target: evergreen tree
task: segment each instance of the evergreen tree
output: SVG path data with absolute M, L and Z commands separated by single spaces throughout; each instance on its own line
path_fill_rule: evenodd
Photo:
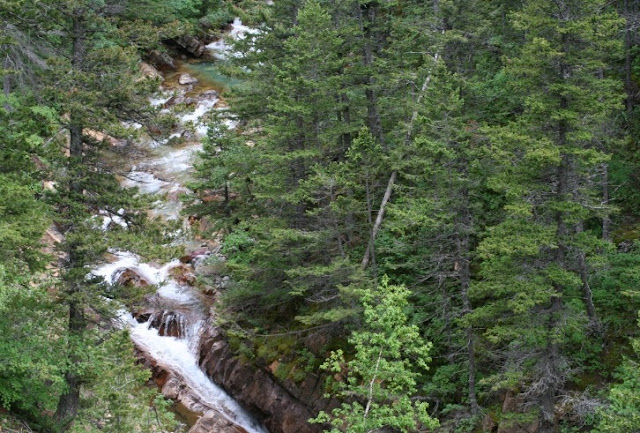
M 588 224 L 610 210 L 601 206 L 598 191 L 592 180 L 600 164 L 609 157 L 593 144 L 602 126 L 621 101 L 618 82 L 601 73 L 606 67 L 603 61 L 609 51 L 619 47 L 615 34 L 619 21 L 601 1 L 552 2 L 525 2 L 522 9 L 511 16 L 512 25 L 526 36 L 521 52 L 507 61 L 506 72 L 511 78 L 513 90 L 523 95 L 523 111 L 512 123 L 490 130 L 492 158 L 505 168 L 490 179 L 490 186 L 506 195 L 505 220 L 491 229 L 479 248 L 482 260 L 482 281 L 474 286 L 474 296 L 484 304 L 473 312 L 477 325 L 486 327 L 485 338 L 503 348 L 502 379 L 496 386 L 524 386 L 524 395 L 539 408 L 540 432 L 553 432 L 555 424 L 554 408 L 560 391 L 578 366 L 571 359 L 568 352 L 593 337 L 598 324 L 588 279 L 588 261 L 604 247 Z
M 51 47 L 42 70 L 35 74 L 32 86 L 40 98 L 49 108 L 27 106 L 23 108 L 11 101 L 7 110 L 13 118 L 22 122 L 11 136 L 26 151 L 20 157 L 34 159 L 33 154 L 43 154 L 43 141 L 34 133 L 27 133 L 28 122 L 17 116 L 27 109 L 33 121 L 44 119 L 49 123 L 57 123 L 69 136 L 68 142 L 64 140 L 65 134 L 52 134 L 47 145 L 56 147 L 37 160 L 41 170 L 53 187 L 47 194 L 47 202 L 55 212 L 52 219 L 65 238 L 58 246 L 60 278 L 57 282 L 56 299 L 64 309 L 42 312 L 53 316 L 51 321 L 57 325 L 46 331 L 34 332 L 33 345 L 43 333 L 56 342 L 57 358 L 55 362 L 45 359 L 39 362 L 44 368 L 50 361 L 64 380 L 54 377 L 51 392 L 60 391 L 54 424 L 46 428 L 53 430 L 70 428 L 81 406 L 81 389 L 91 385 L 100 386 L 89 372 L 100 361 L 104 349 L 110 346 L 108 335 L 103 335 L 105 323 L 92 323 L 93 312 L 107 320 L 113 312 L 113 306 L 105 302 L 105 297 L 112 297 L 100 283 L 87 278 L 88 267 L 100 261 L 107 246 L 116 246 L 110 241 L 123 239 L 122 230 L 102 232 L 96 229 L 93 216 L 100 211 L 116 213 L 118 209 L 126 209 L 125 217 L 130 234 L 141 231 L 144 217 L 133 191 L 123 192 L 113 175 L 113 170 L 101 153 L 106 144 L 96 142 L 89 130 L 98 130 L 117 136 L 126 136 L 129 132 L 120 121 L 143 120 L 150 112 L 146 98 L 157 84 L 148 80 L 139 80 L 137 51 L 128 43 L 126 21 L 131 6 L 125 2 L 70 1 L 39 2 L 32 8 L 17 7 L 8 11 L 13 3 L 6 4 L 0 9 L 14 35 L 35 34 L 48 42 Z M 17 199 L 13 207 L 26 215 L 24 204 L 29 203 L 28 190 L 15 189 Z M 44 218 L 36 214 L 28 237 L 39 237 L 44 228 L 38 222 Z M 30 240 L 17 238 L 24 255 L 36 247 L 29 244 Z M 28 323 L 39 331 L 40 322 L 35 320 Z M 37 201 L 33 208 L 43 207 L 43 201 Z M 121 365 L 131 368 L 130 358 Z M 39 23 L 35 30 L 30 27 L 33 22 Z M 24 296 L 26 306 L 32 297 Z M 38 189 L 32 187 L 33 198 Z M 12 171 L 20 166 L 8 166 Z M 28 171 L 21 176 L 28 179 Z M 25 88 L 15 88 L 25 93 Z
M 274 23 L 274 32 L 257 35 L 253 54 L 248 52 L 247 57 L 260 62 L 246 77 L 247 83 L 239 88 L 238 104 L 240 119 L 257 128 L 249 138 L 256 143 L 245 155 L 252 155 L 251 172 L 245 174 L 246 165 L 239 160 L 227 169 L 246 179 L 249 184 L 236 183 L 242 204 L 237 215 L 248 217 L 246 221 L 235 229 L 237 233 L 244 231 L 251 240 L 229 260 L 228 266 L 234 272 L 235 286 L 225 295 L 231 311 L 254 311 L 255 323 L 266 323 L 275 314 L 293 318 L 337 299 L 339 285 L 349 283 L 353 270 L 339 250 L 344 241 L 332 220 L 331 202 L 345 190 L 337 185 L 329 192 L 316 183 L 316 176 L 326 174 L 329 166 L 345 157 L 344 137 L 345 131 L 338 115 L 341 110 L 342 72 L 348 60 L 338 57 L 343 42 L 335 30 L 331 17 L 319 3 L 309 0 L 295 13 L 297 23 L 283 41 L 274 41 L 274 34 L 286 31 Z M 250 96 L 254 105 L 259 93 L 260 107 L 244 104 Z M 202 177 L 212 179 L 211 173 L 205 172 Z M 218 161 L 225 158 L 223 148 Z M 240 58 L 240 64 L 248 60 Z

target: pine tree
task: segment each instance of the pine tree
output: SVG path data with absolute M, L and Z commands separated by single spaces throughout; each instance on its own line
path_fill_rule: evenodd
M 33 77 L 31 87 L 48 108 L 29 107 L 34 121 L 43 118 L 68 132 L 68 142 L 64 141 L 65 134 L 52 134 L 47 144 L 58 146 L 38 159 L 47 181 L 52 181 L 53 189 L 46 194 L 48 206 L 54 210 L 53 220 L 64 236 L 64 241 L 59 244 L 60 278 L 57 282 L 57 300 L 65 309 L 56 312 L 54 323 L 61 322 L 64 326 L 52 328 L 50 337 L 62 344 L 59 359 L 64 386 L 57 405 L 54 429 L 67 429 L 75 419 L 80 406 L 81 388 L 91 382 L 90 371 L 100 336 L 89 319 L 91 311 L 108 317 L 113 307 L 104 301 L 106 292 L 100 283 L 86 278 L 89 266 L 101 260 L 111 238 L 122 239 L 121 229 L 103 233 L 95 227 L 93 216 L 100 211 L 115 212 L 119 209 L 126 209 L 126 218 L 130 233 L 141 230 L 144 214 L 138 212 L 141 203 L 133 195 L 133 191 L 123 192 L 113 175 L 113 170 L 100 155 L 106 143 L 98 143 L 87 131 L 97 129 L 118 137 L 130 132 L 122 125 L 121 120 L 143 120 L 150 112 L 145 98 L 157 84 L 148 80 L 139 80 L 136 48 L 128 44 L 126 28 L 122 20 L 126 19 L 130 5 L 124 2 L 69 1 L 39 2 L 32 8 L 17 7 L 4 14 L 12 4 L 6 4 L 0 9 L 14 35 L 35 34 L 49 43 L 45 62 Z M 24 136 L 28 124 L 23 123 L 12 138 L 31 146 L 30 153 L 43 153 L 43 143 L 35 134 Z M 33 216 L 31 230 L 42 230 L 37 218 Z M 22 111 L 10 105 L 10 114 L 15 117 Z M 20 240 L 26 253 L 30 247 L 25 240 Z M 27 93 L 24 87 L 14 87 L 22 92 Z M 16 208 L 25 201 L 16 200 Z
M 607 68 L 603 61 L 609 51 L 617 49 L 620 43 L 615 37 L 619 21 L 601 1 L 551 2 L 526 2 L 521 10 L 511 15 L 512 25 L 525 36 L 525 43 L 518 55 L 508 60 L 505 71 L 511 79 L 513 90 L 523 96 L 522 114 L 507 125 L 490 130 L 491 143 L 487 149 L 494 160 L 505 167 L 489 181 L 492 188 L 503 193 L 507 201 L 504 221 L 491 229 L 479 248 L 483 281 L 473 286 L 474 296 L 484 304 L 473 313 L 477 326 L 486 326 L 485 338 L 504 349 L 501 368 L 504 373 L 498 386 L 524 386 L 524 396 L 539 407 L 541 433 L 552 432 L 555 425 L 554 407 L 559 393 L 576 367 L 567 351 L 593 337 L 597 319 L 588 282 L 588 260 L 599 252 L 603 245 L 589 225 L 590 220 L 600 217 L 609 210 L 602 207 L 592 180 L 600 164 L 609 158 L 594 144 L 599 132 L 621 101 L 618 82 L 601 73 Z
M 332 164 L 345 158 L 345 128 L 340 113 L 345 111 L 341 96 L 343 78 L 341 74 L 349 60 L 339 56 L 343 42 L 334 27 L 331 16 L 318 2 L 310 1 L 295 10 L 296 25 L 288 32 L 279 26 L 280 16 L 274 16 L 273 31 L 255 36 L 254 50 L 238 60 L 242 65 L 250 59 L 259 63 L 245 76 L 246 82 L 231 99 L 242 121 L 255 128 L 246 138 L 256 143 L 250 150 L 243 151 L 251 160 L 252 171 L 248 174 L 240 159 L 226 169 L 245 181 L 236 183 L 239 204 L 235 215 L 247 218 L 235 229 L 237 236 L 244 231 L 250 240 L 227 264 L 234 273 L 235 285 L 225 296 L 230 310 L 261 312 L 253 315 L 256 323 L 265 324 L 274 313 L 293 318 L 337 299 L 339 284 L 348 284 L 353 271 L 339 247 L 345 243 L 332 218 L 331 202 L 345 189 L 337 185 L 330 192 L 317 183 L 317 176 L 324 176 Z M 276 10 L 284 9 L 289 13 L 289 4 L 282 3 Z M 223 149 L 217 160 L 221 163 L 225 158 Z M 203 178 L 214 180 L 209 173 L 202 172 Z

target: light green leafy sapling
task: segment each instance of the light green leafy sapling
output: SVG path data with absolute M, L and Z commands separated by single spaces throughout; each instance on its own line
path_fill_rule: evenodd
M 438 427 L 438 421 L 427 414 L 428 404 L 415 397 L 420 370 L 427 370 L 430 361 L 429 352 L 432 344 L 423 340 L 417 326 L 408 324 L 407 310 L 409 291 L 403 286 L 390 285 L 388 277 L 384 275 L 378 288 L 361 290 L 361 297 L 364 308 L 364 328 L 353 333 L 348 342 L 354 347 L 354 358 L 346 362 L 343 350 L 334 351 L 321 367 L 335 376 L 334 396 L 348 400 L 330 413 L 322 412 L 310 422 L 317 423 L 327 423 L 331 425 L 328 433 L 348 432 L 361 433 L 376 431 L 383 428 L 391 428 L 397 431 L 408 432 Z M 346 372 L 346 380 L 341 378 Z

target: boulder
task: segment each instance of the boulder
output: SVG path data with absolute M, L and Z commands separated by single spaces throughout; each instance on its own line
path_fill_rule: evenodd
M 189 266 L 183 264 L 174 267 L 170 269 L 169 273 L 179 284 L 184 285 L 193 286 L 196 282 L 196 277 L 192 270 Z M 180 260 L 182 261 L 185 257 L 183 256 Z M 186 261 L 182 263 L 187 263 Z
M 151 284 L 146 280 L 143 276 L 139 275 L 134 269 L 126 268 L 119 274 L 115 282 L 120 285 L 139 287 L 145 287 Z
M 179 76 L 178 83 L 181 85 L 192 85 L 198 83 L 198 82 L 197 78 L 196 78 L 191 75 L 187 73 L 184 73 Z
M 143 77 L 145 78 L 156 79 L 162 82 L 164 79 L 157 69 L 152 65 L 146 62 L 141 62 L 139 66 L 140 71 Z
M 149 321 L 149 327 L 157 329 L 160 336 L 168 336 L 180 338 L 184 337 L 186 334 L 186 318 L 180 313 L 172 311 L 161 311 L 154 314 Z
M 174 40 L 178 45 L 191 54 L 195 57 L 201 57 L 207 50 L 206 45 L 196 38 L 188 35 L 184 35 Z

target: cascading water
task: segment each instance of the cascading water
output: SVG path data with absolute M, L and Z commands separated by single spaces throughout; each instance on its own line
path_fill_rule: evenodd
M 164 370 L 182 382 L 187 387 L 192 410 L 203 413 L 214 411 L 229 422 L 251 433 L 267 433 L 266 429 L 257 422 L 218 386 L 210 381 L 197 364 L 197 354 L 201 330 L 207 317 L 208 311 L 199 292 L 172 275 L 172 270 L 186 266 L 175 260 L 161 266 L 142 262 L 139 257 L 130 252 L 112 251 L 113 261 L 98 267 L 91 272 L 94 276 L 102 277 L 109 285 L 118 283 L 124 278 L 133 278 L 138 284 L 152 285 L 158 288 L 151 300 L 152 312 L 134 317 L 130 312 L 123 310 L 119 313 L 120 324 L 129 328 L 131 337 L 137 348 Z M 150 213 L 168 220 L 180 219 L 181 202 L 178 197 L 179 193 L 190 193 L 184 185 L 191 173 L 193 155 L 202 148 L 198 139 L 206 134 L 207 128 L 204 119 L 209 111 L 217 108 L 218 98 L 205 91 L 191 111 L 178 116 L 180 127 L 171 137 L 181 137 L 187 129 L 192 129 L 195 139 L 178 148 L 165 146 L 166 142 L 158 142 L 150 139 L 145 143 L 136 143 L 151 154 L 142 161 L 138 161 L 123 178 L 122 185 L 126 187 L 138 187 L 142 193 L 167 197 L 157 201 Z M 231 38 L 241 38 L 252 32 L 237 19 L 232 27 L 230 34 Z M 122 215 L 98 216 L 103 218 L 101 230 L 108 230 L 110 224 L 123 225 Z M 222 57 L 233 54 L 225 42 L 211 45 L 212 54 Z M 159 107 L 169 103 L 172 95 L 164 91 L 151 101 L 152 105 Z
M 156 302 L 171 306 L 171 311 L 163 310 L 157 313 L 164 316 L 159 318 L 153 314 L 140 323 L 129 311 L 121 310 L 119 315 L 121 324 L 129 328 L 131 337 L 136 346 L 149 357 L 156 361 L 159 366 L 180 378 L 198 399 L 196 408 L 203 412 L 215 410 L 229 421 L 241 427 L 250 433 L 266 433 L 267 431 L 217 385 L 210 381 L 197 364 L 197 353 L 200 334 L 205 318 L 204 314 L 199 309 L 201 302 L 193 288 L 179 283 L 170 277 L 170 270 L 180 265 L 177 260 L 160 267 L 140 262 L 138 257 L 131 253 L 115 253 L 117 258 L 115 262 L 103 265 L 92 271 L 92 275 L 101 276 L 110 284 L 116 283 L 119 277 L 125 272 L 133 272 L 150 284 L 157 286 Z M 154 320 L 163 327 L 175 320 L 178 336 L 163 335 L 154 325 Z

